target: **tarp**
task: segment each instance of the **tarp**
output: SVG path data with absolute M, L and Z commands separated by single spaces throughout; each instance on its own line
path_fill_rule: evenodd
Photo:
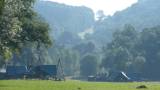
M 57 66 L 55 65 L 40 65 L 35 67 L 35 72 L 38 73 L 44 74 L 47 75 L 56 76 L 57 74 Z
M 10 76 L 12 76 L 23 75 L 27 73 L 28 71 L 26 66 L 7 66 L 6 70 L 6 74 Z

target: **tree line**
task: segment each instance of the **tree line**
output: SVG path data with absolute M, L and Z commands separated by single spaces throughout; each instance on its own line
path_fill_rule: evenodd
M 149 79 L 155 80 L 160 79 L 159 77 L 160 73 L 158 69 L 159 68 L 160 68 L 160 26 L 156 26 L 151 28 L 146 28 L 141 31 L 142 30 L 135 30 L 135 28 L 134 27 L 130 25 L 126 25 L 123 30 L 116 31 L 113 35 L 113 38 L 111 42 L 107 44 L 107 46 L 103 48 L 104 53 L 104 57 L 102 61 L 102 66 L 107 70 L 120 71 L 124 71 L 129 73 L 133 73 L 133 72 L 137 73 L 141 73 L 142 76 Z M 137 32 L 140 31 L 142 32 Z
M 110 33 L 114 30 L 109 28 L 116 25 L 107 25 L 112 23 L 104 22 L 110 18 L 108 18 L 103 21 L 103 19 L 95 22 L 93 21 L 94 17 L 92 11 L 87 8 L 85 12 L 85 7 L 82 7 L 77 10 L 84 10 L 84 15 L 77 16 L 81 18 L 81 22 L 77 22 L 80 19 L 75 17 L 78 14 L 75 14 L 73 20 L 69 20 L 59 25 L 59 22 L 63 22 L 64 19 L 66 19 L 63 15 L 59 15 L 57 10 L 55 9 L 59 18 L 53 19 L 58 21 L 52 21 L 58 24 L 54 26 L 62 31 L 57 31 L 59 32 L 55 39 L 49 34 L 54 32 L 40 15 L 35 12 L 34 8 L 35 0 L 18 0 L 20 1 L 12 0 L 1 0 L 0 3 L 0 63 L 0 67 L 7 63 L 14 65 L 27 65 L 50 64 L 57 64 L 57 60 L 60 58 L 62 61 L 63 66 L 65 75 L 72 76 L 82 76 L 86 77 L 90 75 L 94 75 L 99 72 L 120 71 L 124 71 L 128 73 L 136 72 L 137 73 L 141 73 L 144 77 L 152 79 L 159 79 L 160 72 L 157 70 L 160 66 L 160 50 L 160 44 L 159 40 L 160 36 L 160 26 L 156 26 L 152 28 L 146 28 L 142 30 L 140 28 L 136 28 L 131 25 L 127 24 L 121 30 L 120 26 L 111 36 Z M 81 39 L 77 34 L 85 29 L 89 28 L 92 27 L 95 31 L 95 33 L 91 35 L 87 34 L 85 35 L 85 39 Z M 58 5 L 59 10 L 62 10 L 60 13 L 64 10 L 60 8 L 62 7 L 64 8 L 68 6 Z M 91 19 L 87 22 L 87 20 L 85 25 L 81 25 L 86 19 L 87 17 Z M 76 13 L 76 9 L 74 9 L 74 12 L 68 13 L 67 20 L 69 15 Z M 71 9 L 76 7 L 68 7 L 69 12 Z M 76 27 L 72 21 L 76 22 L 77 26 Z M 77 31 L 73 33 L 74 29 L 77 29 Z M 50 26 L 54 29 L 54 27 Z

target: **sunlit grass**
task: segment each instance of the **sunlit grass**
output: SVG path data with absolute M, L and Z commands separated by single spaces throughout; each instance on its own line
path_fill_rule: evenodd
M 34 80 L 1 80 L 0 83 L 0 90 L 137 90 L 136 87 L 140 85 L 145 85 L 149 88 L 146 90 L 160 90 L 160 83 L 156 82 L 147 82 L 149 83 L 144 82 L 140 82 L 126 83 L 117 83 L 101 82 L 91 82 L 75 81 L 60 81 L 62 82 L 50 81 Z M 144 90 L 146 89 L 141 89 Z

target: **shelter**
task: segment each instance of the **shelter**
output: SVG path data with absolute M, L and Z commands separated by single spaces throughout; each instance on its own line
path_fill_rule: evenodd
M 27 74 L 28 71 L 26 66 L 7 66 L 6 70 L 6 74 L 8 78 L 17 78 L 22 77 L 26 74 Z
M 61 79 L 65 80 L 64 76 L 63 71 L 62 65 L 60 60 L 59 58 L 58 63 L 57 65 L 40 65 L 33 67 L 30 68 L 29 73 L 29 77 L 33 78 L 46 79 L 50 79 L 51 78 L 57 80 L 63 80 Z
M 36 66 L 34 69 L 34 73 L 35 72 L 37 76 L 42 77 L 46 77 L 47 76 L 52 77 L 56 77 L 57 75 L 57 65 L 38 65 L 40 66 Z
M 146 79 L 145 80 L 141 73 L 137 73 L 135 72 L 133 73 L 128 73 L 128 75 L 131 79 L 133 81 L 145 81 Z
M 110 82 L 111 81 L 118 82 L 124 82 L 131 81 L 131 80 L 127 75 L 125 72 L 119 71 L 121 72 L 112 72 L 109 77 Z
M 57 65 L 45 65 L 29 66 L 7 66 L 5 71 L 7 72 L 0 72 L 0 79 L 12 79 L 23 78 L 27 79 L 26 78 L 44 79 L 48 79 L 63 80 L 61 79 L 65 80 L 64 76 L 63 71 L 62 65 L 60 59 L 59 60 Z
M 94 76 L 88 76 L 88 81 L 96 81 L 96 77 Z

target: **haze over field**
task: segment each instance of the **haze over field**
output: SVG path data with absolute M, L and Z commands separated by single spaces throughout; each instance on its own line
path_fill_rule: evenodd
M 106 15 L 113 15 L 116 11 L 120 11 L 125 9 L 138 1 L 139 0 L 44 0 L 47 1 L 52 1 L 62 3 L 64 3 L 68 5 L 78 6 L 82 6 L 83 5 L 88 7 L 94 10 L 94 12 L 97 12 L 99 10 L 103 10 Z
M 95 76 L 94 81 L 96 77 L 103 77 L 105 81 L 115 81 L 116 77 L 112 77 L 113 72 L 119 72 L 124 76 L 128 75 L 127 79 L 128 81 L 129 77 L 135 81 L 145 81 L 143 80 L 152 81 L 160 81 L 160 70 L 157 69 L 160 68 L 160 0 L 98 0 L 52 0 L 48 1 L 40 0 L 5 0 L 6 3 L 0 0 L 0 69 L 7 65 L 14 66 L 21 66 L 25 67 L 28 66 L 30 70 L 26 70 L 28 73 L 37 71 L 29 71 L 31 70 L 30 66 L 49 65 L 57 65 L 58 60 L 62 61 L 63 70 L 65 76 L 75 79 L 87 80 L 88 76 Z M 7 78 L 8 71 L 7 73 L 2 73 L 2 79 Z M 102 11 L 97 10 L 103 10 L 106 15 L 104 15 Z M 43 70 L 41 75 L 37 72 L 40 76 L 43 75 Z M 0 79 L 1 77 L 1 70 L 0 72 Z M 97 76 L 96 74 L 101 75 Z M 33 66 L 33 70 L 35 70 Z M 120 72 L 121 71 L 125 73 Z
M 87 1 L 82 0 L 78 1 L 74 0 L 75 1 L 65 0 L 51 0 L 54 2 L 50 2 L 41 1 L 37 3 L 35 8 L 37 12 L 48 21 L 50 25 L 53 30 L 53 39 L 55 39 L 57 46 L 61 46 L 64 48 L 53 46 L 53 49 L 50 49 L 49 53 L 52 59 L 49 61 L 56 60 L 54 59 L 57 55 L 55 54 L 63 52 L 60 57 L 63 57 L 63 62 L 65 63 L 64 67 L 69 67 L 64 69 L 64 73 L 67 75 L 74 75 L 76 76 L 81 75 L 86 77 L 89 75 L 93 75 L 100 71 L 104 69 L 109 73 L 107 70 L 114 71 L 123 71 L 127 73 L 134 73 L 132 72 L 140 73 L 142 77 L 151 80 L 160 80 L 160 71 L 157 71 L 160 65 L 159 61 L 160 57 L 159 37 L 160 29 L 158 26 L 160 22 L 159 18 L 160 14 L 160 0 L 137 0 L 138 2 L 131 0 L 116 0 L 118 1 L 112 0 L 98 0 L 100 1 L 94 0 L 85 0 Z M 95 13 L 98 9 L 102 9 L 106 15 L 113 15 L 107 17 L 102 15 L 95 22 L 94 18 L 96 13 Z M 80 32 L 83 32 L 87 30 L 94 30 L 94 33 L 88 33 L 86 34 Z M 77 35 L 81 33 L 83 37 L 83 40 Z M 86 7 L 80 5 L 82 5 L 88 6 Z M 117 11 L 121 9 L 123 11 Z M 70 62 L 72 63 L 68 63 L 68 59 Z M 91 10 L 94 9 L 94 12 Z M 114 14 L 112 13 L 117 12 Z

